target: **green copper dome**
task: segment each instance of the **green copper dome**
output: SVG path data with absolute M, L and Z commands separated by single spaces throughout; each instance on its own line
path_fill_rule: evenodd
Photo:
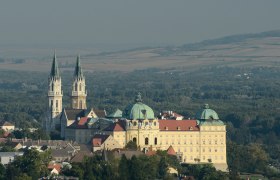
M 141 94 L 139 92 L 135 99 L 135 104 L 128 105 L 125 109 L 123 113 L 123 117 L 127 119 L 134 120 L 155 119 L 153 118 L 155 118 L 153 110 L 150 107 L 143 103 L 142 102 Z
M 196 118 L 199 120 L 219 120 L 218 114 L 214 111 L 215 110 L 210 109 L 208 104 L 205 104 L 204 108 L 201 110 L 196 114 Z
M 210 109 L 208 104 L 205 104 L 204 108 L 197 113 L 196 116 L 197 120 L 199 121 L 199 125 L 202 126 L 222 126 L 225 124 L 220 120 L 219 119 L 218 115 L 214 110 Z

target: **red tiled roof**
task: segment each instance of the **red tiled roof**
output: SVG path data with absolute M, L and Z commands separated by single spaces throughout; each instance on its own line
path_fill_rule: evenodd
M 101 146 L 101 138 L 93 138 L 92 143 L 92 144 L 94 147 L 98 147 Z
M 125 127 L 124 123 L 126 122 L 122 121 L 117 121 L 119 122 L 116 122 L 112 124 L 103 130 L 108 131 L 125 131 L 124 125 Z
M 150 150 L 148 151 L 147 151 L 146 155 L 148 156 L 152 156 L 156 154 L 156 151 Z
M 81 117 L 80 120 L 77 120 L 69 126 L 68 127 L 68 128 L 83 129 L 87 129 L 88 128 L 86 124 L 88 120 L 88 117 Z
M 176 155 L 176 153 L 173 147 L 172 148 L 171 144 L 167 150 L 167 154 L 172 155 Z
M 159 127 L 161 131 L 199 131 L 199 127 L 197 125 L 197 121 L 195 120 L 159 120 Z
M 92 141 L 92 145 L 95 147 L 98 147 L 102 145 L 105 140 L 110 136 L 108 135 L 103 135 L 97 134 L 93 137 Z
M 78 125 L 85 125 L 86 121 L 87 123 L 88 117 L 81 117 L 79 121 L 78 120 Z
M 56 169 L 59 173 L 61 169 L 61 165 L 59 164 L 53 163 L 55 164 L 50 164 L 48 165 L 48 169 L 52 169 L 50 170 L 55 169 Z

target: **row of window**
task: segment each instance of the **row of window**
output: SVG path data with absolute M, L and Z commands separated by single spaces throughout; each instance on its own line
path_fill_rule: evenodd
M 133 126 L 138 126 L 136 125 L 140 126 L 144 125 L 145 126 L 153 126 L 151 125 L 157 126 L 157 122 L 151 123 L 150 122 L 138 123 L 135 121 L 134 123 L 133 121 Z
M 149 145 L 149 139 L 147 136 L 145 139 L 145 145 Z M 158 141 L 157 138 L 158 137 L 154 138 L 154 145 L 157 145 L 158 142 L 156 141 Z M 133 140 L 133 143 L 134 141 L 137 145 L 137 139 L 135 136 L 132 140 Z
M 175 135 L 173 134 L 171 135 L 167 135 L 163 136 L 165 135 L 160 135 L 160 137 L 166 137 L 166 138 L 170 137 L 174 138 L 175 137 L 180 137 L 189 138 L 193 138 L 194 137 L 199 138 L 199 137 L 198 133 L 197 135 L 181 135 L 183 136 L 179 135 Z M 209 137 L 207 138 L 211 138 L 212 136 L 210 135 L 203 135 L 202 138 Z M 219 136 L 217 135 L 213 135 L 213 136 L 214 137 L 217 138 Z M 225 135 L 220 135 L 221 138 L 225 137 L 223 136 Z
M 212 160 L 217 160 L 215 161 L 219 160 L 220 157 L 220 160 L 224 160 L 224 156 L 219 156 L 221 157 L 217 156 L 213 156 L 215 157 L 210 156 L 209 155 L 207 159 L 206 158 L 206 156 L 202 156 L 202 159 L 196 158 L 198 157 L 194 158 L 192 157 L 194 156 L 187 157 L 189 156 L 184 156 L 184 161 L 185 163 L 188 159 L 189 160 L 197 162 L 200 162 L 201 160 L 205 161 L 205 160 L 208 160 L 208 162 L 212 162 Z
M 55 107 L 58 108 L 59 106 L 59 100 L 56 100 L 55 103 Z M 53 107 L 54 103 L 52 99 L 50 102 L 50 107 Z
M 218 148 L 210 148 L 206 149 L 209 151 L 207 152 L 219 152 L 217 151 L 222 152 L 224 151 L 224 148 L 219 148 L 221 150 L 218 150 Z M 184 152 L 188 152 L 186 151 L 189 149 L 189 152 L 194 152 L 194 148 L 188 148 L 184 148 L 184 150 L 183 148 Z M 202 152 L 205 152 L 207 150 L 204 148 L 202 148 Z M 195 148 L 196 152 L 199 152 L 199 148 Z M 178 152 L 181 152 L 181 149 L 179 148 L 178 147 Z
M 172 145 L 176 144 L 192 144 L 190 145 L 195 144 L 197 144 L 198 146 L 199 142 L 200 141 L 196 141 L 194 144 L 193 141 L 186 141 L 180 142 L 182 141 L 178 140 L 177 143 L 173 140 L 171 142 Z M 218 145 L 218 141 L 214 141 L 214 143 L 212 144 Z M 166 139 L 165 144 L 169 144 L 169 141 L 167 140 Z M 221 143 L 223 146 L 224 142 L 225 141 L 220 141 L 220 145 Z M 205 145 L 207 143 L 204 141 L 201 143 Z M 211 141 L 208 141 L 208 144 L 211 145 Z M 162 140 L 161 142 L 160 140 L 160 144 L 163 144 Z
M 211 140 L 205 141 L 206 140 L 202 140 L 202 144 L 206 144 L 207 141 L 209 145 L 210 144 L 213 142 Z M 224 144 L 224 140 L 222 139 L 220 139 L 220 144 Z M 217 144 L 216 145 L 218 144 L 218 140 L 214 140 L 213 144 Z
M 211 126 L 207 127 L 201 127 L 201 130 L 210 130 L 211 132 L 211 130 L 215 131 L 220 130 L 225 130 L 225 127 L 223 126 L 217 126 L 219 127 L 215 126 L 213 127 Z

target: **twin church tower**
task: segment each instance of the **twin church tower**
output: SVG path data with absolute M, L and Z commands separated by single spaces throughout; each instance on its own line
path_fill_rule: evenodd
M 48 80 L 48 113 L 44 124 L 43 125 L 47 132 L 49 132 L 56 129 L 56 128 L 60 123 L 60 116 L 63 108 L 62 103 L 63 92 L 62 89 L 62 83 L 56 56 L 56 52 L 54 54 L 51 71 Z M 87 93 L 86 88 L 85 77 L 84 77 L 80 63 L 80 57 L 78 54 L 75 68 L 73 81 L 72 85 L 71 100 L 71 108 L 74 109 L 87 109 L 86 103 L 86 99 Z

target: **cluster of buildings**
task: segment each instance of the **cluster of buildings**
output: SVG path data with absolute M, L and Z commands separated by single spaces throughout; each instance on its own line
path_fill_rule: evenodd
M 198 111 L 195 118 L 191 119 L 190 118 L 184 119 L 184 117 L 172 111 L 167 111 L 163 112 L 158 116 L 155 115 L 153 109 L 144 103 L 140 94 L 122 111 L 118 109 L 111 114 L 107 115 L 105 110 L 99 110 L 87 107 L 86 100 L 87 95 L 85 78 L 80 63 L 80 58 L 78 55 L 74 73 L 74 77 L 72 82 L 71 103 L 71 108 L 63 108 L 62 101 L 63 95 L 62 86 L 62 82 L 57 63 L 56 55 L 54 55 L 52 65 L 51 72 L 49 76 L 48 97 L 48 111 L 46 119 L 44 122 L 44 128 L 49 132 L 55 130 L 59 130 L 62 138 L 80 143 L 88 144 L 92 144 L 92 151 L 106 149 L 111 150 L 124 148 L 128 142 L 133 141 L 137 146 L 140 151 L 150 153 L 157 150 L 165 150 L 172 149 L 181 162 L 193 164 L 198 163 L 212 163 L 217 169 L 227 171 L 226 142 L 226 126 L 219 118 L 218 114 L 206 104 L 202 109 Z
M 23 149 L 35 149 L 40 152 L 43 152 L 50 149 L 50 154 L 52 158 L 49 164 L 48 168 L 51 174 L 59 174 L 63 166 L 71 166 L 70 162 L 71 163 L 76 162 L 82 162 L 85 156 L 89 157 L 94 155 L 93 154 L 88 146 L 71 141 L 61 140 L 35 140 L 24 138 L 25 139 L 5 138 L 0 138 L 0 164 L 6 165 L 14 161 L 15 157 L 22 156 L 24 155 Z M 8 146 L 13 149 L 13 151 L 7 152 L 1 152 L 3 147 L 4 146 Z

